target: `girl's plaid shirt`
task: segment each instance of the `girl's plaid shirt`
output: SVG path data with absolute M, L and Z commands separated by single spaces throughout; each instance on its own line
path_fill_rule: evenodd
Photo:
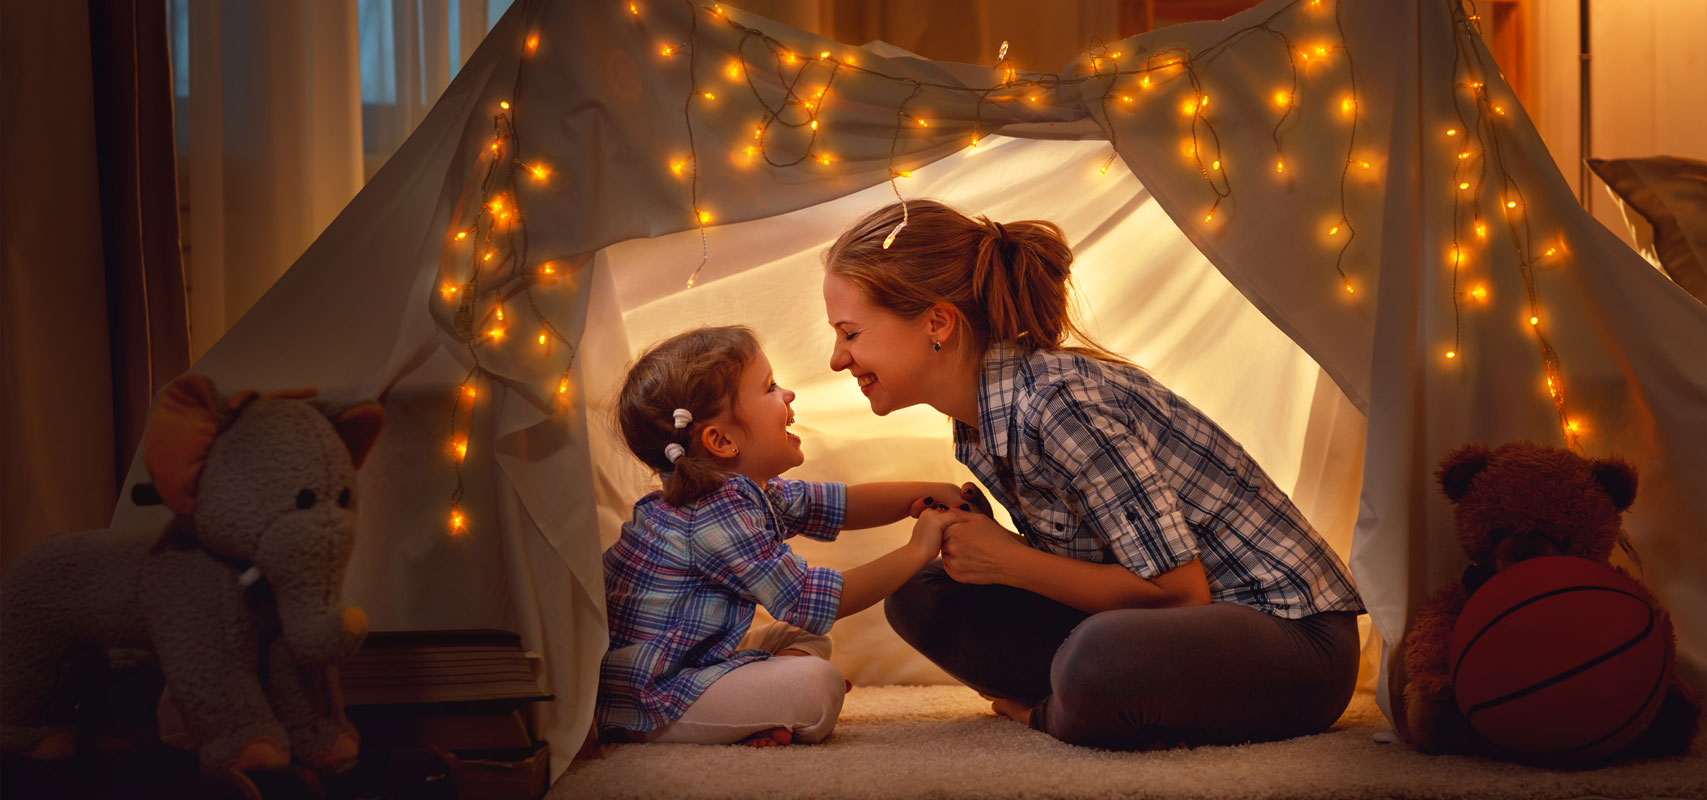
M 620 538 L 603 556 L 611 647 L 602 661 L 596 711 L 599 730 L 648 731 L 675 721 L 718 677 L 741 665 L 766 658 L 769 654 L 761 650 L 734 651 L 752 623 L 755 605 L 763 605 L 773 617 L 813 633 L 826 633 L 837 617 L 843 581 L 840 571 L 810 567 L 783 540 L 796 535 L 833 542 L 845 520 L 845 484 L 773 479 L 762 487 L 750 478 L 734 474 L 715 492 L 682 507 L 669 506 L 656 492 L 639 501 Z

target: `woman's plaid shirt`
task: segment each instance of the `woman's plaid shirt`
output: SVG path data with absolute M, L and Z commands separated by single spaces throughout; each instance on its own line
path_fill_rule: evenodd
M 782 540 L 795 535 L 834 541 L 845 520 L 845 484 L 773 479 L 762 488 L 748 477 L 733 474 L 717 491 L 682 507 L 670 506 L 657 492 L 639 500 L 618 541 L 603 556 L 611 647 L 602 661 L 596 709 L 599 730 L 648 731 L 675 721 L 719 677 L 738 666 L 770 656 L 762 650 L 734 651 L 752 623 L 755 604 L 763 605 L 773 617 L 813 633 L 826 633 L 837 617 L 843 581 L 840 571 L 811 567 Z
M 1205 571 L 1213 600 L 1241 603 L 1282 618 L 1298 618 L 1322 611 L 1363 611 L 1347 569 L 1296 507 L 1236 441 L 1208 417 L 1136 367 L 1106 362 L 1067 351 L 1039 350 L 1028 354 L 1007 345 L 994 345 L 985 354 L 978 390 L 979 428 L 954 422 L 956 455 L 1006 508 L 1032 548 L 1088 562 L 1116 562 L 1149 579 L 1198 557 Z

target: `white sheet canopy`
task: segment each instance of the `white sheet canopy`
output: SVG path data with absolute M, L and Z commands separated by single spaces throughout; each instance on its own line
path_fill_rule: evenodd
M 1630 459 L 1641 472 L 1637 503 L 1624 520 L 1642 558 L 1642 577 L 1674 611 L 1681 662 L 1700 684 L 1707 647 L 1707 312 L 1582 211 L 1468 21 L 1446 0 L 1273 0 L 1223 21 L 1177 26 L 1099 47 L 1052 75 L 929 61 L 877 43 L 854 49 L 711 2 L 518 3 L 504 16 L 418 130 L 270 292 L 194 367 L 226 390 L 304 386 L 384 398 L 387 428 L 361 474 L 362 533 L 346 582 L 346 601 L 366 607 L 376 629 L 494 627 L 516 630 L 544 659 L 555 708 L 541 719 L 559 771 L 587 731 L 605 635 L 599 555 L 647 485 L 637 463 L 614 443 L 608 408 L 625 364 L 639 348 L 693 324 L 742 323 L 755 327 L 795 403 L 809 458 L 796 476 L 835 480 L 966 479 L 952 458 L 947 421 L 925 407 L 874 418 L 849 377 L 828 371 L 829 336 L 819 292 L 822 250 L 856 217 L 895 198 L 936 198 L 997 220 L 1044 218 L 1060 223 L 1074 246 L 1080 314 L 1095 337 L 1146 367 L 1233 432 L 1349 562 L 1379 634 L 1396 641 L 1413 606 L 1465 566 L 1431 472 L 1444 454 L 1465 442 L 1527 439 Z M 837 663 L 858 683 L 947 680 L 899 641 L 874 609 L 837 625 Z M 900 525 L 799 547 L 809 561 L 839 568 L 861 563 L 906 536 Z M 465 439 L 459 532 L 448 525 L 457 472 L 451 439 Z M 114 524 L 144 525 L 154 518 L 125 502 Z M 782 114 L 758 139 L 767 106 Z M 703 246 L 695 211 L 709 214 Z

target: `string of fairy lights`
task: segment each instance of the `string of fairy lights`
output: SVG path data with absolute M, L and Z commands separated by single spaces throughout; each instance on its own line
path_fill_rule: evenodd
M 1038 107 L 1046 95 L 1094 81 L 1112 152 L 1097 171 L 1105 175 L 1118 153 L 1113 112 L 1137 113 L 1142 95 L 1185 87 L 1179 106 L 1188 135 L 1181 147 L 1211 195 L 1201 220 L 1219 231 L 1218 213 L 1233 196 L 1232 170 L 1208 107 L 1211 99 L 1200 65 L 1247 35 L 1265 35 L 1287 54 L 1291 84 L 1274 89 L 1273 177 L 1291 185 L 1295 171 L 1287 158 L 1284 137 L 1307 97 L 1328 95 L 1347 124 L 1338 188 L 1338 217 L 1326 226 L 1340 289 L 1355 297 L 1358 288 L 1346 262 L 1356 233 L 1347 189 L 1353 173 L 1373 175 L 1372 155 L 1358 153 L 1359 102 L 1356 66 L 1346 42 L 1340 5 L 1329 0 L 1295 0 L 1265 18 L 1238 29 L 1194 53 L 1178 47 L 1129 55 L 1095 40 L 1076 77 L 1019 72 L 1004 41 L 997 53 L 993 85 L 977 87 L 889 74 L 857 62 L 852 55 L 822 49 L 815 55 L 732 19 L 720 4 L 683 0 L 689 9 L 686 39 L 656 44 L 657 56 L 667 63 L 685 55 L 688 90 L 682 106 L 687 155 L 665 159 L 671 175 L 686 181 L 689 206 L 701 240 L 701 259 L 685 282 L 691 289 L 709 260 L 708 228 L 714 216 L 701 199 L 701 149 L 695 135 L 695 105 L 716 103 L 723 86 L 701 83 L 702 24 L 726 26 L 740 35 L 730 59 L 716 70 L 747 92 L 758 111 L 751 134 L 730 156 L 740 166 L 762 162 L 773 169 L 833 167 L 839 159 L 828 145 L 825 111 L 838 84 L 858 77 L 890 82 L 908 90 L 895 106 L 886 180 L 903 208 L 903 220 L 886 236 L 886 249 L 907 226 L 906 200 L 897 181 L 912 176 L 902 165 L 904 133 L 932 127 L 931 115 L 913 105 L 929 90 L 972 98 L 969 147 L 976 149 L 984 132 L 986 105 L 1014 110 Z M 575 346 L 540 310 L 533 288 L 553 281 L 558 268 L 551 262 L 528 266 L 527 229 L 516 193 L 518 177 L 545 182 L 552 171 L 544 161 L 524 161 L 516 128 L 515 88 L 493 113 L 493 137 L 482 154 L 485 170 L 472 220 L 450 232 L 454 243 L 467 242 L 466 277 L 440 286 L 444 301 L 456 304 L 455 327 L 473 360 L 451 412 L 451 447 L 456 476 L 449 521 L 452 535 L 465 532 L 462 471 L 485 347 L 513 346 L 502 296 L 487 306 L 478 300 L 482 280 L 516 279 L 538 330 L 539 355 L 548 356 L 557 345 L 570 349 L 556 389 L 559 409 L 567 404 Z M 1491 170 L 1498 177 L 1497 197 L 1528 298 L 1529 324 L 1540 349 L 1548 390 L 1569 445 L 1580 452 L 1582 424 L 1568 413 L 1557 354 L 1544 334 L 1535 272 L 1538 261 L 1556 259 L 1564 250 L 1563 240 L 1536 257 L 1521 190 L 1499 156 L 1505 105 L 1490 95 L 1483 78 L 1490 68 L 1476 44 L 1478 15 L 1454 2 L 1454 123 L 1444 131 L 1453 164 L 1453 225 L 1449 253 L 1455 336 L 1444 362 L 1462 364 L 1464 297 L 1484 306 L 1490 301 L 1487 282 L 1460 280 L 1471 257 L 1468 235 L 1480 244 L 1489 241 L 1489 227 L 1480 205 Z M 1330 5 L 1336 41 L 1298 37 L 1279 26 L 1302 14 L 1306 26 L 1326 14 Z M 1344 94 L 1305 92 L 1304 82 L 1337 73 L 1343 63 Z M 541 41 L 538 31 L 527 32 L 515 81 L 518 88 Z M 769 145 L 779 129 L 794 132 L 796 152 L 782 155 Z M 753 73 L 759 64 L 775 73 L 775 84 L 763 92 Z M 628 14 L 644 29 L 643 4 L 626 2 Z M 748 52 L 761 52 L 769 59 L 755 60 Z

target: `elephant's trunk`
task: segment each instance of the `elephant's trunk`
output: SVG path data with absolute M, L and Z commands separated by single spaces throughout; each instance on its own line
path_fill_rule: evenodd
M 271 585 L 285 642 L 302 664 L 316 666 L 330 666 L 341 662 L 354 653 L 367 633 L 367 618 L 360 608 L 341 606 L 341 588 L 353 532 L 337 531 L 298 531 L 276 540 L 293 542 L 294 551 L 282 557 L 257 558 L 256 562 Z M 320 546 L 305 547 L 310 541 Z

